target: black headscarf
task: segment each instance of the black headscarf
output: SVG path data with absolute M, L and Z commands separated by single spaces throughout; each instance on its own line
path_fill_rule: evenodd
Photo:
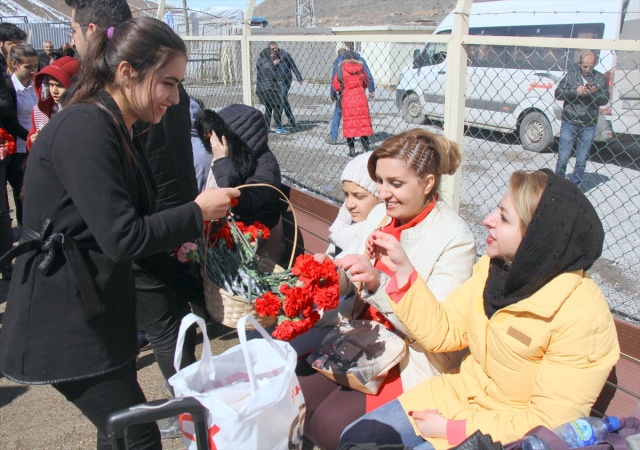
M 547 183 L 531 221 L 527 228 L 510 267 L 503 260 L 496 258 L 491 259 L 489 273 L 483 295 L 485 313 L 489 319 L 497 311 L 532 295 L 559 274 L 577 270 L 588 270 L 601 254 L 604 240 L 604 231 L 600 220 L 593 206 L 576 185 L 565 179 L 556 175 L 550 169 L 542 169 L 548 176 Z

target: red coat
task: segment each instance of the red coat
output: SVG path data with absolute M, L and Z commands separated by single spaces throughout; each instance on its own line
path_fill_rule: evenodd
M 362 64 L 358 61 L 349 59 L 342 62 L 338 68 L 332 82 L 333 87 L 337 92 L 342 89 L 341 102 L 343 121 L 343 136 L 346 138 L 369 136 L 373 135 L 373 132 L 367 97 L 365 90 L 369 84 L 369 79 Z M 342 73 L 342 83 L 340 82 L 338 74 Z

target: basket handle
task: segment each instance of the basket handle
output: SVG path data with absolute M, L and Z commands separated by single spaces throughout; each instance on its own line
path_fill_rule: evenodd
M 298 234 L 298 226 L 297 219 L 295 211 L 291 202 L 285 194 L 278 188 L 272 185 L 264 183 L 250 183 L 252 184 L 247 184 L 236 186 L 236 189 L 241 189 L 249 187 L 268 187 L 276 190 L 289 205 L 293 216 L 294 226 L 294 235 L 292 249 L 287 269 L 290 269 L 293 264 L 294 259 L 297 246 Z

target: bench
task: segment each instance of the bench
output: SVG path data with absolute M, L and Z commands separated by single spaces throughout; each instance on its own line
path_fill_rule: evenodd
M 621 355 L 617 365 L 613 369 L 599 397 L 592 410 L 593 416 L 614 415 L 620 417 L 629 416 L 640 403 L 640 326 L 634 324 L 619 318 L 614 317 L 621 350 Z M 298 238 L 296 254 L 324 252 L 328 245 L 328 229 L 338 212 L 340 206 L 311 193 L 285 185 L 283 190 L 288 196 L 295 211 L 298 224 Z M 289 253 L 292 245 L 294 225 L 290 211 L 283 219 L 284 234 Z

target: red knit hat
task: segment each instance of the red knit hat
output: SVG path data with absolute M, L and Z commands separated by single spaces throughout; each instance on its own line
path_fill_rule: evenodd
M 49 76 L 59 82 L 64 87 L 68 89 L 74 82 L 73 78 L 80 70 L 81 64 L 79 60 L 68 56 L 64 56 L 57 59 L 47 66 L 46 66 L 34 76 L 34 83 L 36 91 L 39 97 L 41 90 L 41 86 L 45 76 Z

